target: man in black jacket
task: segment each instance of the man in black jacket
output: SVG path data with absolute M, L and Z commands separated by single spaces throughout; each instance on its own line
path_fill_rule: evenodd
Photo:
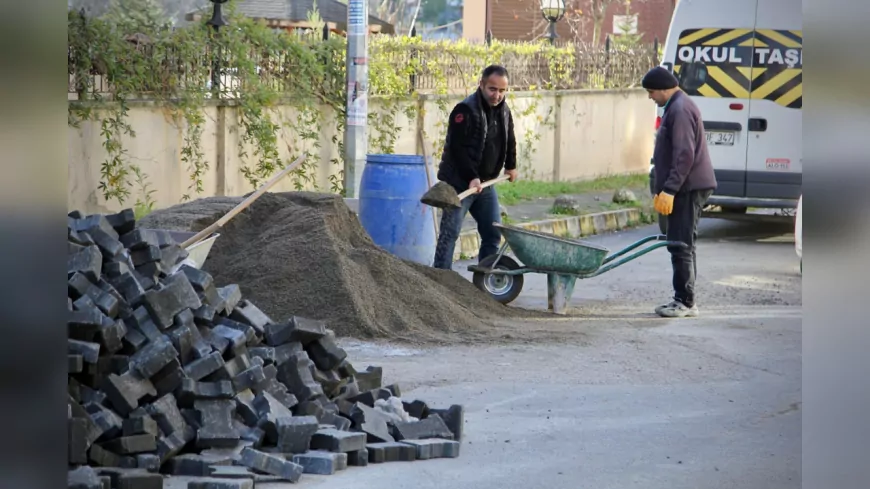
M 697 106 L 690 97 L 680 90 L 678 81 L 674 75 L 663 67 L 655 67 L 644 76 L 642 83 L 650 97 L 664 112 L 656 137 L 654 152 L 654 207 L 658 213 L 668 216 L 667 240 L 683 242 L 687 247 L 667 247 L 672 257 L 674 301 L 656 308 L 657 314 L 664 317 L 696 317 L 699 313 L 695 300 L 695 282 L 697 271 L 696 246 L 698 221 L 702 210 L 710 196 L 718 186 L 708 151 L 702 117 Z
M 464 199 L 460 209 L 443 209 L 433 267 L 450 270 L 452 266 L 454 250 L 466 214 L 470 212 L 476 222 L 481 239 L 478 260 L 496 253 L 501 242 L 501 232 L 491 224 L 501 221 L 500 208 L 495 186 L 481 187 L 482 183 L 498 177 L 502 170 L 509 176 L 512 183 L 518 176 L 516 168 L 516 143 L 511 112 L 504 97 L 508 87 L 508 72 L 503 66 L 494 65 L 484 68 L 477 91 L 455 106 L 449 117 L 445 146 L 438 172 L 438 179 L 453 186 L 458 194 L 473 187 L 478 191 Z

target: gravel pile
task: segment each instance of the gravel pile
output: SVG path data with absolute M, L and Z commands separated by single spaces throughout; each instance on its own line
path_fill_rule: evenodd
M 338 195 L 300 192 L 284 193 L 267 193 L 223 228 L 204 266 L 218 284 L 239 284 L 243 294 L 270 316 L 282 318 L 297 315 L 325 321 L 339 336 L 398 339 L 413 341 L 436 341 L 457 333 L 470 335 L 492 329 L 491 321 L 532 314 L 499 304 L 457 273 L 432 268 L 401 260 L 375 245 L 355 215 Z M 207 198 L 154 212 L 140 221 L 139 227 L 199 231 L 220 217 L 243 199 Z

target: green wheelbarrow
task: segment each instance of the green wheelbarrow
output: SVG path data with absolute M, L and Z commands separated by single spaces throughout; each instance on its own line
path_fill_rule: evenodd
M 578 240 L 559 237 L 551 234 L 536 232 L 513 226 L 494 223 L 501 231 L 505 240 L 497 254 L 483 259 L 480 263 L 467 267 L 473 274 L 473 283 L 500 303 L 507 304 L 516 299 L 522 291 L 524 273 L 546 273 L 548 277 L 548 309 L 557 314 L 565 314 L 576 280 L 595 277 L 656 249 L 668 246 L 687 247 L 683 242 L 668 242 L 665 235 L 653 235 L 636 242 L 625 248 L 608 256 L 609 250 L 604 247 Z M 510 248 L 523 265 L 504 253 Z M 654 240 L 653 244 L 626 256 L 631 251 Z

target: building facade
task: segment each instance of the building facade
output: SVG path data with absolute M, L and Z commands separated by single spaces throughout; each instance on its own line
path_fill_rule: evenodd
M 557 34 L 560 40 L 571 40 L 591 43 L 593 39 L 593 22 L 591 13 L 594 5 L 607 4 L 598 43 L 604 43 L 607 35 L 618 33 L 625 26 L 634 25 L 637 33 L 641 33 L 643 42 L 651 43 L 657 38 L 662 44 L 665 40 L 670 22 L 677 0 L 589 0 L 565 0 L 566 16 L 557 23 Z M 509 41 L 530 41 L 546 37 L 548 25 L 541 13 L 540 0 L 465 0 L 463 11 L 463 38 L 479 42 L 484 40 L 487 32 L 491 32 L 494 39 Z

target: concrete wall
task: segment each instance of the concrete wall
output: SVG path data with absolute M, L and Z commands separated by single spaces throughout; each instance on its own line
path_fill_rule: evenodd
M 511 94 L 510 104 L 514 113 L 520 168 L 523 178 L 550 181 L 586 179 L 604 175 L 646 171 L 651 154 L 653 141 L 654 107 L 643 90 L 594 90 Z M 135 129 L 136 137 L 123 137 L 129 163 L 138 165 L 147 176 L 157 208 L 179 204 L 190 183 L 189 171 L 181 160 L 184 132 L 164 108 L 146 104 L 132 104 L 127 121 Z M 211 105 L 205 108 L 206 120 L 202 137 L 202 149 L 209 167 L 203 178 L 204 193 L 191 196 L 241 195 L 254 190 L 239 171 L 245 163 L 256 164 L 250 155 L 244 160 L 238 156 L 239 134 L 235 107 Z M 116 211 L 132 205 L 143 191 L 134 184 L 130 199 L 122 205 L 115 200 L 106 203 L 99 189 L 101 163 L 106 159 L 99 121 L 81 123 L 80 128 L 68 127 L 68 208 L 88 213 Z M 338 173 L 341 167 L 330 160 L 341 157 L 331 139 L 336 134 L 330 113 L 320 132 L 319 163 L 310 171 L 310 182 L 291 175 L 274 187 L 274 191 L 295 190 L 297 182 L 307 189 L 330 190 L 330 176 Z M 446 116 L 438 107 L 434 98 L 424 98 L 422 103 L 429 154 L 437 158 Z M 275 120 L 283 124 L 279 134 L 279 149 L 283 158 L 311 148 L 313 143 L 309 142 L 300 148 L 294 147 L 300 140 L 286 123 L 297 120 L 298 114 L 291 106 L 277 107 Z M 408 119 L 404 114 L 399 117 L 393 153 L 421 154 L 416 135 L 417 118 Z M 450 97 L 449 107 L 462 98 L 462 94 Z M 378 99 L 369 103 L 370 111 L 378 110 Z

